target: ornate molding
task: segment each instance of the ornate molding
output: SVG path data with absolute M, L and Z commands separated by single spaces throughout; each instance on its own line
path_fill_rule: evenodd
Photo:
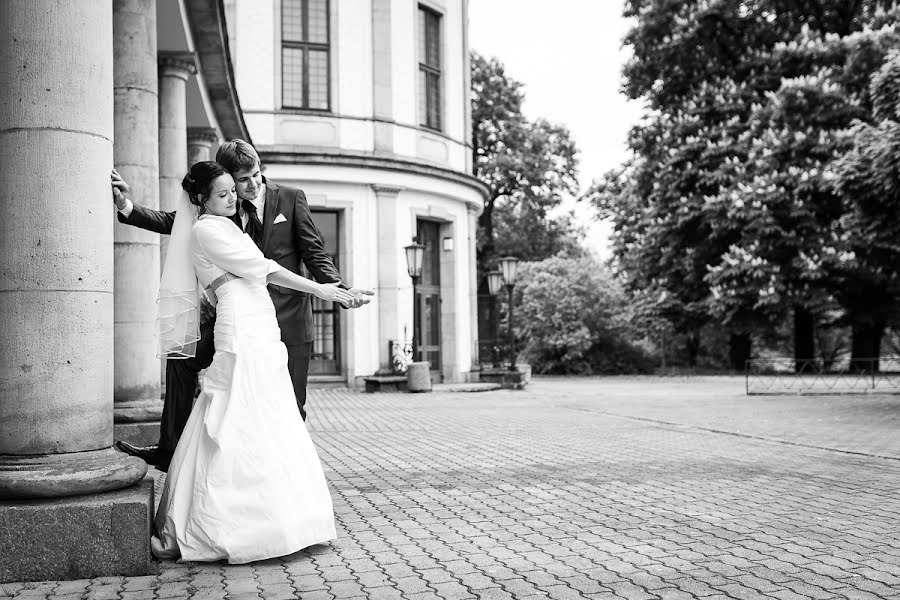
M 202 127 L 187 127 L 187 140 L 188 144 L 211 144 L 219 141 L 219 139 L 215 129 Z
M 406 188 L 402 186 L 392 186 L 377 184 L 372 184 L 371 187 L 375 193 L 379 196 L 397 196 L 400 192 L 405 190 Z
M 160 76 L 171 76 L 178 77 L 186 81 L 189 75 L 196 74 L 197 70 L 195 58 L 192 53 L 184 52 L 158 52 L 158 63 Z
M 419 162 L 402 160 L 394 158 L 364 154 L 336 153 L 318 153 L 298 151 L 269 151 L 257 148 L 263 164 L 320 165 L 352 167 L 400 172 L 437 178 L 468 187 L 478 193 L 484 202 L 488 197 L 488 188 L 473 176 L 465 173 Z M 479 215 L 483 209 L 483 203 L 475 204 L 471 203 L 467 204 L 474 207 Z

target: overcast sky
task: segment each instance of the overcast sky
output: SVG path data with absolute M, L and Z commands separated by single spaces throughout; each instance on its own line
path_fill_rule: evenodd
M 628 131 L 638 119 L 640 106 L 619 93 L 622 67 L 629 54 L 621 48 L 621 41 L 630 26 L 621 16 L 622 4 L 621 0 L 555 0 L 549 3 L 541 0 L 470 0 L 470 47 L 482 54 L 498 58 L 506 67 L 507 74 L 525 84 L 524 113 L 531 119 L 542 117 L 564 124 L 569 128 L 580 151 L 580 182 L 583 189 L 608 170 L 621 164 L 627 156 L 625 141 Z M 591 245 L 606 257 L 605 244 L 608 228 L 601 225 L 591 227 Z M 585 223 L 591 216 L 584 206 L 576 212 Z

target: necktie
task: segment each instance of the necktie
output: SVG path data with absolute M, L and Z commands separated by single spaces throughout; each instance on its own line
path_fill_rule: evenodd
M 244 200 L 242 203 L 242 208 L 249 217 L 245 231 L 258 246 L 261 242 L 262 236 L 262 224 L 257 214 L 255 205 L 250 200 Z

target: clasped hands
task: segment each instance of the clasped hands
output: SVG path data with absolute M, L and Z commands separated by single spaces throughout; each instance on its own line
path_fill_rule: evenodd
M 375 296 L 373 291 L 357 287 L 353 287 L 346 289 L 341 288 L 335 283 L 330 284 L 322 284 L 324 294 L 321 297 L 326 300 L 336 302 L 349 309 L 361 307 L 371 302 L 371 296 Z

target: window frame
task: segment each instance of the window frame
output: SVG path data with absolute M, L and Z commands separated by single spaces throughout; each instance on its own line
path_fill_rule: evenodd
M 310 375 L 317 376 L 333 376 L 343 374 L 342 312 L 336 303 L 312 297 L 311 304 L 313 315 L 313 333 L 314 337 L 310 360 Z M 328 253 L 336 269 L 340 270 L 340 266 L 344 212 L 338 209 L 315 207 L 310 207 L 310 213 L 315 224 L 318 215 L 320 223 L 325 214 L 334 219 L 335 230 L 334 245 L 334 252 L 328 252 L 328 241 L 323 238 Z M 315 345 L 318 339 L 319 332 L 317 328 L 317 315 L 329 315 L 332 330 L 331 341 L 333 348 L 333 362 L 335 367 L 334 371 L 322 371 L 319 362 L 330 362 L 326 358 L 315 354 Z M 307 268 L 301 263 L 301 274 L 308 278 L 313 279 Z
M 422 92 L 425 96 L 423 100 L 425 106 L 424 115 L 417 115 L 418 126 L 437 132 L 443 132 L 444 121 L 443 64 L 444 51 L 443 44 L 443 14 L 434 8 L 425 4 L 419 3 L 417 11 L 417 31 L 420 12 L 425 14 L 425 26 L 423 27 L 421 45 L 424 49 L 424 55 L 417 56 L 418 67 L 417 72 L 417 77 L 425 76 L 425 85 Z M 424 37 L 428 32 L 427 19 L 429 15 L 437 19 L 437 66 L 426 63 L 428 47 L 428 39 Z M 437 106 L 435 112 L 437 123 L 433 124 L 428 122 L 431 115 L 428 104 L 428 75 L 436 76 Z
M 286 40 L 285 35 L 285 22 L 284 15 L 286 0 L 282 0 L 280 7 L 281 31 L 281 107 L 287 109 L 309 111 L 320 113 L 328 113 L 332 112 L 331 62 L 332 58 L 331 43 L 331 0 L 325 0 L 326 43 L 309 41 L 309 0 L 299 0 L 301 8 L 303 36 L 307 41 Z M 326 91 L 326 108 L 321 108 L 309 106 L 310 86 L 309 61 L 310 51 L 324 51 L 325 55 L 326 75 L 325 79 Z M 287 49 L 302 51 L 302 62 L 301 101 L 300 105 L 288 102 L 285 93 L 286 68 L 285 53 Z

